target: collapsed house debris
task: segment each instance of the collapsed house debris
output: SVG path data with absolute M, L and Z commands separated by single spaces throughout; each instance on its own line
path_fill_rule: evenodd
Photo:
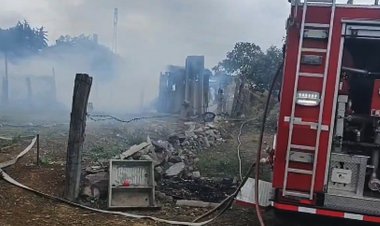
M 210 179 L 202 177 L 200 172 L 197 168 L 196 163 L 200 160 L 196 157 L 198 153 L 213 146 L 219 145 L 225 141 L 222 137 L 221 133 L 217 127 L 212 124 L 203 124 L 192 122 L 186 122 L 187 130 L 169 135 L 166 140 L 151 140 L 148 136 L 147 141 L 131 147 L 129 149 L 114 157 L 114 159 L 127 160 L 145 160 L 152 161 L 154 166 L 154 175 L 158 189 L 168 196 L 172 196 L 176 199 L 198 199 L 208 202 L 217 202 L 224 198 L 233 187 L 232 180 L 228 185 L 224 182 L 220 184 Z M 86 168 L 82 192 L 82 196 L 98 199 L 106 197 L 108 186 L 108 174 L 106 166 L 95 166 Z
M 160 78 L 159 98 L 157 107 L 159 112 L 168 113 L 180 113 L 184 116 L 190 116 L 204 114 L 207 110 L 209 102 L 209 79 L 212 74 L 210 70 L 204 68 L 204 56 L 188 56 L 186 59 L 186 63 L 185 67 L 175 66 L 168 66 L 167 72 L 161 73 Z

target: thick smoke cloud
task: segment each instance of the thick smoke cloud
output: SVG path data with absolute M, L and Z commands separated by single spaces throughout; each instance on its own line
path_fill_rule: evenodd
M 271 45 L 281 46 L 285 31 L 285 21 L 289 11 L 289 3 L 285 0 L 162 0 L 157 1 L 145 0 L 29 0 L 0 0 L 0 27 L 13 26 L 17 20 L 27 19 L 33 26 L 45 26 L 49 33 L 49 42 L 53 44 L 59 36 L 65 34 L 74 35 L 95 33 L 99 35 L 99 42 L 110 47 L 112 43 L 113 24 L 113 10 L 116 6 L 119 10 L 118 41 L 118 52 L 127 62 L 121 71 L 118 80 L 100 84 L 95 81 L 92 97 L 96 105 L 96 101 L 103 109 L 124 111 L 138 107 L 142 88 L 145 93 L 145 101 L 151 100 L 157 95 L 159 72 L 163 70 L 167 64 L 183 65 L 187 55 L 206 55 L 206 67 L 211 67 L 224 58 L 226 52 L 232 49 L 234 44 L 239 41 L 245 41 L 254 42 L 265 49 Z M 57 76 L 65 75 L 65 79 L 57 78 L 61 83 L 58 88 L 66 87 L 63 92 L 58 90 L 66 105 L 70 105 L 73 76 L 74 71 L 83 72 L 87 69 L 84 65 L 82 70 L 78 69 L 81 65 L 77 63 L 73 68 L 55 66 L 57 71 Z M 46 67 L 40 70 L 51 71 L 51 66 L 45 61 Z

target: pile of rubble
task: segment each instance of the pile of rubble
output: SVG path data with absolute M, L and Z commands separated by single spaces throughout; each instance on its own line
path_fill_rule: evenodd
M 165 177 L 165 178 L 170 177 L 198 178 L 201 176 L 195 165 L 199 160 L 197 157 L 197 153 L 210 147 L 224 142 L 220 132 L 216 127 L 211 124 L 204 125 L 191 122 L 189 123 L 185 123 L 185 125 L 189 126 L 189 129 L 183 132 L 170 135 L 167 140 L 158 140 L 156 141 L 152 140 L 148 137 L 147 141 L 140 144 L 132 146 L 130 149 L 115 157 L 116 159 L 139 160 L 149 160 L 154 163 L 156 180 Z
M 211 124 L 201 124 L 193 122 L 188 122 L 184 124 L 189 128 L 182 132 L 175 133 L 168 136 L 167 140 L 151 140 L 148 136 L 147 141 L 131 147 L 126 151 L 114 157 L 114 159 L 131 160 L 148 160 L 153 162 L 155 171 L 155 181 L 167 180 L 173 178 L 191 179 L 192 180 L 201 179 L 201 175 L 196 165 L 199 160 L 197 153 L 213 146 L 219 145 L 225 141 L 217 127 Z M 84 182 L 83 195 L 89 197 L 98 197 L 107 192 L 108 174 L 105 168 L 96 169 L 89 167 L 86 171 L 87 175 L 85 175 Z

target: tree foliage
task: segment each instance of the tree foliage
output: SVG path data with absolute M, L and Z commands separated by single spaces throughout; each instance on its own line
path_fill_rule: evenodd
M 67 35 L 63 36 L 63 35 L 59 37 L 56 41 L 56 46 L 76 47 L 92 47 L 98 45 L 96 37 L 82 34 L 78 36 L 71 36 Z
M 44 27 L 32 28 L 27 21 L 22 21 L 24 22 L 19 22 L 14 26 L 7 29 L 0 29 L 0 51 L 6 53 L 12 57 L 19 57 L 26 56 L 32 54 L 37 53 L 48 46 L 47 31 L 44 30 Z
M 122 65 L 122 59 L 105 46 L 98 43 L 96 34 L 91 36 L 82 34 L 78 36 L 68 36 L 70 35 L 61 36 L 57 39 L 55 44 L 49 46 L 48 44 L 47 31 L 42 27 L 33 27 L 26 21 L 18 22 L 15 26 L 4 29 L 0 28 L 0 53 L 6 54 L 10 60 L 14 63 L 30 57 L 36 56 L 55 61 L 61 64 L 73 62 L 76 63 L 82 63 L 84 68 L 89 72 L 97 75 L 101 78 L 109 78 L 116 75 L 118 72 L 118 65 Z
M 46 54 L 56 56 L 65 59 L 73 57 L 81 57 L 82 60 L 86 60 L 89 64 L 92 73 L 97 74 L 101 77 L 105 78 L 109 78 L 116 75 L 118 70 L 118 66 L 122 64 L 122 60 L 119 56 L 115 54 L 108 48 L 98 43 L 97 36 L 95 35 L 91 36 L 82 34 L 78 36 L 68 36 L 70 35 L 61 36 L 56 40 L 56 44 L 48 48 Z
M 253 43 L 244 42 L 240 42 L 235 44 L 235 46 L 233 50 L 227 53 L 226 58 L 213 68 L 214 72 L 223 71 L 233 76 L 239 76 L 253 84 L 253 86 L 262 89 L 269 89 L 269 84 L 278 66 L 282 60 L 282 52 L 278 47 L 272 46 L 264 52 L 262 50 L 259 46 Z

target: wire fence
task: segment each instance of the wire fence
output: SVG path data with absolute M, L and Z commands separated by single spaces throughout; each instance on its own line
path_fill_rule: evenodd
M 136 117 L 129 119 L 122 119 L 118 117 L 112 115 L 106 114 L 87 114 L 88 119 L 89 119 L 96 122 L 101 121 L 105 121 L 112 120 L 123 123 L 129 123 L 141 120 L 152 119 L 159 119 L 173 117 L 177 117 L 174 115 L 160 115 L 144 116 Z

